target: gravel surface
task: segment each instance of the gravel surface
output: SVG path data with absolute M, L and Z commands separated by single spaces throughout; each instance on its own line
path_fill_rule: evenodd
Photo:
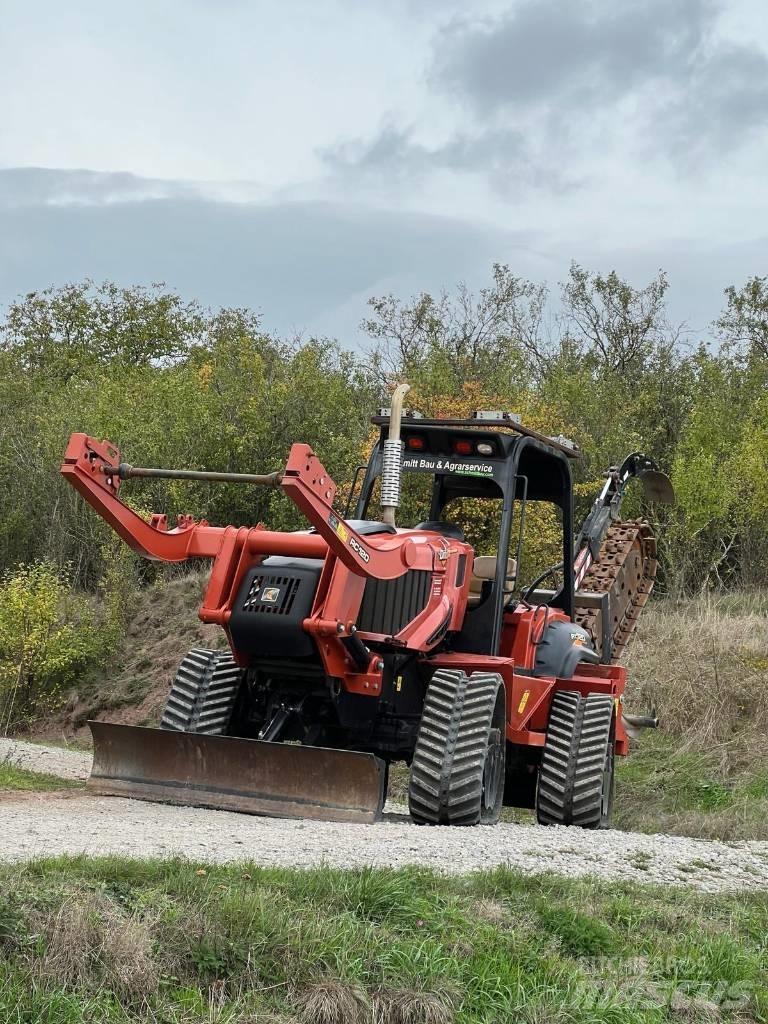
M 685 885 L 709 892 L 748 888 L 768 888 L 768 842 L 721 843 L 669 836 L 504 824 L 491 828 L 458 829 L 418 827 L 401 814 L 390 813 L 382 823 L 366 825 L 272 819 L 192 808 L 175 807 L 117 798 L 52 796 L 44 802 L 29 801 L 20 795 L 0 803 L 0 858 L 17 861 L 47 854 L 115 854 L 146 857 L 184 856 L 195 862 L 249 861 L 261 865 L 296 866 L 398 866 L 421 864 L 456 874 L 503 864 L 533 873 L 552 871 L 571 877 L 596 875 L 602 878 Z M 24 765 L 53 773 L 57 765 L 79 778 L 91 755 L 16 743 L 16 754 L 24 756 Z
M 50 746 L 41 745 L 0 737 L 0 762 L 7 762 L 17 767 L 74 780 L 86 780 L 90 771 L 92 758 L 91 753 Z

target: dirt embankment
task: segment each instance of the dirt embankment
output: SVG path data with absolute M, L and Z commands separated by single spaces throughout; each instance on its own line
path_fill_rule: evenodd
M 35 724 L 33 734 L 35 739 L 73 742 L 79 745 L 90 745 L 90 734 L 86 724 L 89 719 L 103 720 L 132 725 L 154 725 L 158 722 L 177 667 L 189 649 L 196 647 L 219 649 L 227 644 L 220 627 L 200 623 L 197 614 L 208 576 L 202 572 L 183 576 L 145 589 L 134 598 L 124 639 L 115 651 L 102 673 L 81 681 L 71 692 L 62 708 L 55 714 Z

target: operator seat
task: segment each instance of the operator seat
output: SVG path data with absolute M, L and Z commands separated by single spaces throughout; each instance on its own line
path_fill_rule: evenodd
M 424 521 L 414 526 L 413 529 L 439 533 L 447 538 L 456 540 L 461 542 L 465 542 L 465 536 L 463 531 L 457 524 L 445 521 L 433 520 L 435 521 Z
M 479 556 L 474 558 L 467 604 L 468 610 L 476 607 L 482 602 L 496 576 L 496 565 L 497 559 L 495 555 Z M 513 579 L 506 579 L 504 585 L 504 599 L 505 605 L 513 593 L 517 571 L 516 559 L 508 557 L 506 575 Z

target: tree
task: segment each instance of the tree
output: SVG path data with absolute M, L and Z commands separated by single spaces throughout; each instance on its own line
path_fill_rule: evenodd
M 30 293 L 10 305 L 0 336 L 0 347 L 13 352 L 27 370 L 65 384 L 74 376 L 88 372 L 95 366 L 120 361 L 132 366 L 178 358 L 198 338 L 205 326 L 206 319 L 203 311 L 196 302 L 186 302 L 160 284 L 122 288 L 110 282 L 98 284 L 88 281 Z
M 540 335 L 547 294 L 546 285 L 538 285 L 514 275 L 506 264 L 493 264 L 491 284 L 475 294 L 462 282 L 453 295 L 443 292 L 436 298 L 425 292 L 405 303 L 391 295 L 372 298 L 369 303 L 374 315 L 363 321 L 361 327 L 374 341 L 374 364 L 381 368 L 385 379 L 406 377 L 431 387 L 435 393 L 456 390 L 465 380 L 481 379 L 491 387 L 510 386 L 524 380 L 533 367 L 540 368 L 545 360 Z
M 768 277 L 751 277 L 738 291 L 732 284 L 725 291 L 727 306 L 716 323 L 722 338 L 728 343 L 736 345 L 745 345 L 749 354 L 760 359 L 768 359 Z
M 677 334 L 670 332 L 666 319 L 664 301 L 669 284 L 663 270 L 644 288 L 636 289 L 612 271 L 608 275 L 594 274 L 573 262 L 567 280 L 562 287 L 562 322 L 565 342 L 576 342 L 577 350 L 612 372 L 621 374 L 634 373 L 644 368 L 648 360 L 661 350 L 669 349 L 677 339 Z

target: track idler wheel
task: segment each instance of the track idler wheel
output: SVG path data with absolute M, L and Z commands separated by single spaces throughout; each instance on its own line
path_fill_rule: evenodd
M 560 691 L 553 697 L 537 787 L 536 804 L 537 821 L 541 824 L 574 825 L 589 829 L 608 828 L 612 806 L 614 775 L 614 713 L 613 698 L 607 695 L 591 694 L 585 697 L 576 692 Z
M 505 733 L 505 688 L 500 674 L 475 672 L 470 677 L 461 671 L 440 669 L 433 675 L 427 691 L 412 762 L 409 791 L 409 808 L 413 820 L 420 824 L 468 825 L 494 824 L 499 820 L 504 790 L 506 738 Z
M 243 677 L 243 670 L 237 666 L 229 652 L 215 651 L 195 648 L 189 651 L 182 661 L 173 682 L 160 723 L 160 729 L 215 735 L 227 735 Z

